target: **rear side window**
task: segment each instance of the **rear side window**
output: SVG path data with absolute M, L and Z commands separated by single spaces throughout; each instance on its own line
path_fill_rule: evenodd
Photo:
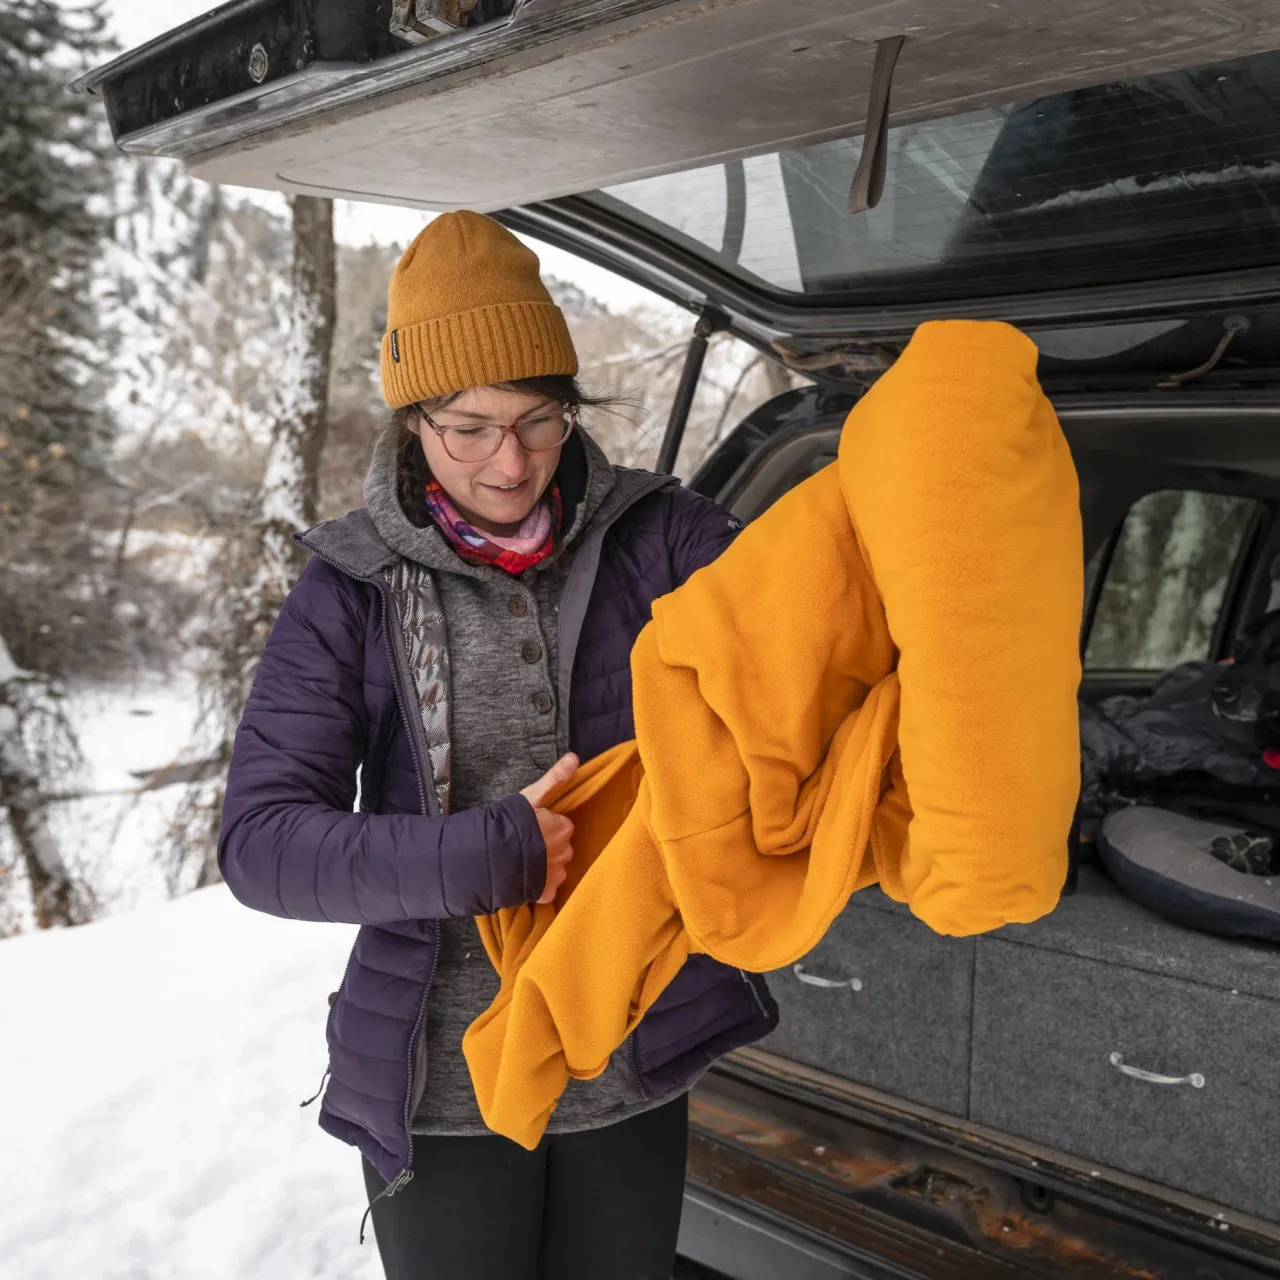
M 1253 499 L 1187 490 L 1166 490 L 1147 495 L 1130 509 L 1106 568 L 1085 653 L 1085 668 L 1094 670 L 1159 671 L 1185 661 L 1211 659 L 1229 587 L 1261 504 Z

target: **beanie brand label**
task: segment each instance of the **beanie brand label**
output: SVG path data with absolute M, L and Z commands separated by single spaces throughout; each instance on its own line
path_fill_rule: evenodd
M 393 362 L 400 363 L 400 354 L 398 338 L 398 330 L 392 330 L 390 334 L 390 345 Z

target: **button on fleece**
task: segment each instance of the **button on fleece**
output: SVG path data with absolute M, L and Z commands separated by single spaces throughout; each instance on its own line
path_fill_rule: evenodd
M 509 598 L 508 605 L 509 612 L 512 616 L 521 617 L 527 613 L 528 609 L 528 604 L 525 598 L 520 595 L 514 595 Z
M 552 710 L 554 703 L 551 695 L 541 690 L 532 695 L 531 702 L 535 710 L 540 714 L 547 714 Z
M 523 647 L 521 652 L 524 662 L 530 664 L 536 663 L 541 659 L 542 653 L 541 647 L 537 644 L 532 642 L 528 642 Z

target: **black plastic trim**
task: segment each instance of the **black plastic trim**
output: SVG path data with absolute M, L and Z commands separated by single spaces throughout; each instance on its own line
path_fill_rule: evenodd
M 923 321 L 942 318 L 1000 319 L 1023 326 L 1178 316 L 1218 305 L 1280 303 L 1280 264 L 1249 270 L 1120 285 L 1020 295 L 906 301 L 888 294 L 870 301 L 865 295 L 830 294 L 811 298 L 758 288 L 580 195 L 511 209 L 497 215 L 510 227 L 576 253 L 691 307 L 706 300 L 730 315 L 738 329 L 764 337 L 785 335 L 806 338 L 905 338 Z

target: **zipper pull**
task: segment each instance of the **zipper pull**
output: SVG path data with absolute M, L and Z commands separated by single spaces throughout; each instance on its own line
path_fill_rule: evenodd
M 370 1202 L 363 1215 L 361 1221 L 359 1235 L 359 1242 L 362 1246 L 365 1241 L 365 1228 L 374 1206 L 383 1198 L 392 1196 L 410 1182 L 413 1176 L 411 1169 L 406 1167 Z

